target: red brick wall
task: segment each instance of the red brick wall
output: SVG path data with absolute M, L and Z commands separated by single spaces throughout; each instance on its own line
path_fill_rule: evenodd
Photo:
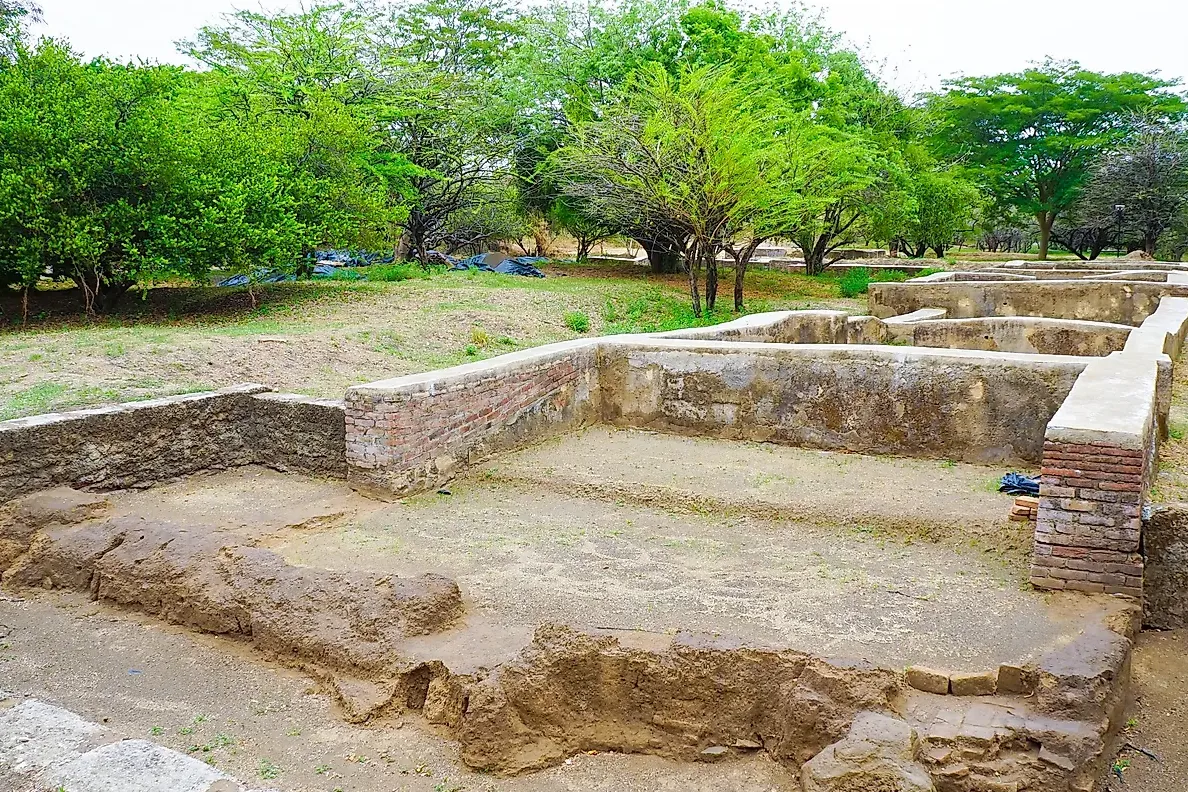
M 365 386 L 348 391 L 346 403 L 348 478 L 360 488 L 397 495 L 431 487 L 451 476 L 457 469 L 495 451 L 509 449 L 579 425 L 595 415 L 592 400 L 596 386 L 596 355 L 593 343 L 585 349 L 568 348 L 558 352 L 528 355 L 518 360 L 499 359 L 489 364 L 475 364 L 444 372 L 433 382 L 415 377 L 392 381 L 392 387 Z
M 1037 587 L 1095 592 L 1120 593 L 1141 597 L 1143 569 L 1141 546 L 1143 492 L 1149 471 L 1149 452 L 1102 444 L 1080 445 L 1048 441 L 1044 447 L 1039 508 L 1031 580 Z

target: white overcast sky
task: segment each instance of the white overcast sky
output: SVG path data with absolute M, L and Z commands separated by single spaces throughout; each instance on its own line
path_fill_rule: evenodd
M 1188 0 L 837 0 L 809 4 L 822 8 L 830 25 L 865 50 L 872 59 L 885 64 L 884 78 L 907 93 L 937 86 L 942 78 L 959 74 L 980 75 L 1017 70 L 1046 56 L 1080 61 L 1085 67 L 1099 71 L 1158 71 L 1166 78 L 1188 78 Z M 217 21 L 222 14 L 240 8 L 295 9 L 299 2 L 284 0 L 41 0 L 47 22 L 38 32 L 69 39 L 75 48 L 89 55 L 107 55 L 121 59 L 136 57 L 165 62 L 183 62 L 173 43 L 192 35 L 201 25 Z

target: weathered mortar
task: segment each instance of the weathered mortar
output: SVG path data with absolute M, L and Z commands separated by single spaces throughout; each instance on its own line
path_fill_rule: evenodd
M 1036 463 L 1041 457 L 1043 431 L 1086 363 L 1084 359 L 885 347 L 772 345 L 627 339 L 609 339 L 601 348 L 602 419 L 614 425 L 869 453 L 936 457 L 978 462 Z
M 245 385 L 210 393 L 194 394 L 0 422 L 0 502 L 25 493 L 62 485 L 98 489 L 144 487 L 201 471 L 259 464 L 300 472 L 339 477 L 345 475 L 345 426 L 342 407 L 333 402 L 262 393 L 268 389 L 257 385 Z
M 1031 354 L 1066 355 L 1094 357 L 1103 356 L 1122 349 L 1134 328 L 1126 325 L 1033 317 L 986 317 L 915 322 L 908 329 L 913 346 L 970 349 Z
M 1176 284 L 1124 281 L 1074 281 L 1003 282 L 935 282 L 871 283 L 869 290 L 870 314 L 885 318 L 931 307 L 947 309 L 949 318 L 971 318 L 993 316 L 1029 316 L 1119 323 L 1136 326 L 1155 311 L 1163 296 L 1188 296 L 1188 287 Z

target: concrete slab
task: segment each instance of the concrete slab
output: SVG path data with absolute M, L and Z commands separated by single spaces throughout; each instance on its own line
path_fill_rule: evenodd
M 0 770 L 18 774 L 34 774 L 52 766 L 68 762 L 76 758 L 101 737 L 105 729 L 66 710 L 31 699 L 0 713 Z
M 227 781 L 231 792 L 238 792 L 240 787 L 225 774 L 200 761 L 144 740 L 127 740 L 105 746 L 81 755 L 65 765 L 50 770 L 45 777 L 49 787 L 65 789 L 71 792 L 208 792 L 216 782 Z

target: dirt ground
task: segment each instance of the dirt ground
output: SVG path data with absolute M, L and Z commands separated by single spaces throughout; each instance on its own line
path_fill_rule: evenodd
M 1029 590 L 1024 560 L 1003 549 L 1027 538 L 1003 519 L 1011 499 L 988 490 L 995 470 L 974 466 L 818 452 L 728 441 L 692 440 L 600 428 L 504 458 L 449 487 L 452 495 L 425 495 L 386 505 L 359 497 L 343 486 L 249 467 L 115 498 L 120 513 L 177 519 L 179 514 L 232 530 L 302 566 L 414 575 L 432 571 L 457 580 L 469 607 L 466 626 L 456 636 L 429 641 L 423 651 L 470 664 L 501 662 L 528 642 L 535 626 L 546 621 L 643 633 L 706 632 L 837 656 L 861 656 L 889 665 L 942 661 L 961 671 L 1035 655 L 1073 629 L 1084 614 L 1061 598 Z M 712 502 L 687 500 L 700 478 L 716 471 L 722 481 Z M 925 539 L 930 521 L 917 517 L 936 507 L 948 532 L 936 542 Z M 693 460 L 674 481 L 656 477 L 674 459 Z M 829 485 L 836 493 L 836 509 L 806 505 Z M 894 530 L 906 510 L 917 515 L 913 532 Z M 578 476 L 607 477 L 607 490 L 581 485 Z M 555 481 L 523 478 L 526 471 Z
M 268 664 L 235 643 L 169 627 L 95 605 L 78 596 L 46 595 L 21 599 L 0 596 L 0 630 L 8 633 L 0 644 L 0 707 L 31 697 L 67 707 L 127 737 L 148 739 L 199 757 L 251 784 L 293 792 L 615 792 L 783 792 L 798 788 L 785 769 L 761 755 L 717 765 L 677 763 L 649 756 L 581 755 L 562 766 L 523 778 L 503 779 L 470 772 L 460 763 L 454 743 L 433 733 L 419 718 L 373 727 L 350 726 L 335 713 L 330 696 L 317 691 L 306 676 Z
M 589 322 L 589 334 L 670 329 L 694 324 L 679 276 L 651 276 L 646 267 L 553 267 L 545 280 L 483 273 L 440 273 L 429 278 L 390 283 L 314 282 L 260 286 L 254 308 L 244 289 L 192 288 L 155 289 L 141 297 L 130 294 L 117 314 L 98 318 L 79 317 L 75 298 L 67 291 L 36 295 L 28 326 L 20 323 L 19 305 L 0 293 L 0 420 L 80 406 L 192 392 L 254 381 L 280 390 L 338 399 L 350 385 L 434 369 L 579 336 L 566 322 L 566 316 L 581 312 Z M 749 310 L 827 307 L 861 311 L 864 301 L 838 299 L 837 280 L 758 271 L 749 281 Z M 727 321 L 733 315 L 721 313 L 702 322 Z
M 1124 736 L 1126 742 L 1103 789 L 1121 792 L 1128 790 L 1139 792 L 1182 792 L 1188 788 L 1188 630 L 1165 632 L 1146 632 L 1140 635 L 1132 663 L 1132 689 L 1135 699 L 1132 718 Z

